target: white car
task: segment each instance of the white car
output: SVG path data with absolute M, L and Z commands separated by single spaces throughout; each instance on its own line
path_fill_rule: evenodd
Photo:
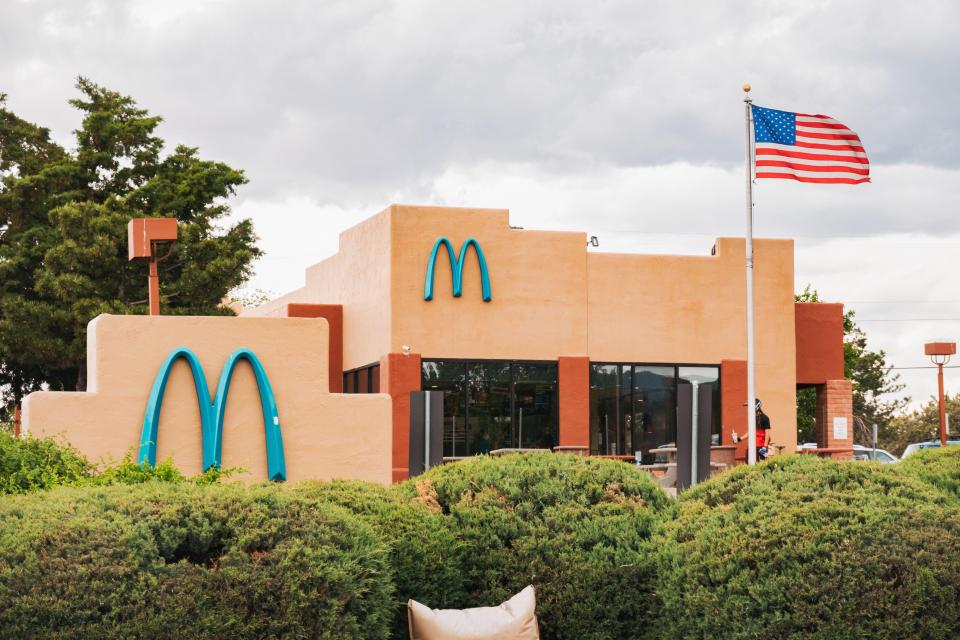
M 939 440 L 935 441 L 931 441 L 909 444 L 905 449 L 901 458 L 905 458 L 910 455 L 918 451 L 930 448 L 938 448 L 941 446 Z M 952 439 L 947 439 L 947 446 L 960 446 L 960 439 Z
M 875 449 L 861 445 L 853 444 L 853 451 L 854 460 L 865 461 L 873 461 L 885 464 L 890 464 L 895 463 L 899 460 L 896 456 L 885 450 L 881 449 Z M 798 447 L 804 449 L 817 449 L 817 443 L 804 443 Z

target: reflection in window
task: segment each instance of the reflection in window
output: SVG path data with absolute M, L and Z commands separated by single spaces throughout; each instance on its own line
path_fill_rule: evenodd
M 675 442 L 676 438 L 677 398 L 677 384 L 674 367 L 666 366 L 634 366 L 633 404 L 633 420 L 637 427 L 635 439 L 636 446 L 632 452 L 641 451 L 644 461 L 652 460 L 651 450 Z
M 719 367 L 696 367 L 665 365 L 591 364 L 590 385 L 590 447 L 592 455 L 622 455 L 633 456 L 639 451 L 645 464 L 655 461 L 657 447 L 673 445 L 676 441 L 677 417 L 677 387 L 680 382 L 705 384 L 711 382 L 714 386 L 712 408 L 712 429 L 714 440 L 719 443 L 721 418 L 720 409 Z
M 553 363 L 522 363 L 507 361 L 459 361 L 423 360 L 422 365 L 422 390 L 444 391 L 444 457 L 457 457 L 474 455 L 504 448 L 552 448 L 557 441 L 557 365 Z

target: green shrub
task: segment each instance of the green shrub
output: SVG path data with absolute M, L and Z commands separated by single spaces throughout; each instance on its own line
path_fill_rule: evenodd
M 754 467 L 740 467 L 681 495 L 678 517 L 664 525 L 658 547 L 658 592 L 663 602 L 661 626 L 664 638 L 796 638 L 811 639 L 862 638 L 957 638 L 960 634 L 960 513 L 947 505 L 945 495 L 880 464 L 840 463 L 801 456 L 783 456 Z
M 396 488 L 405 497 L 435 504 L 447 515 L 464 548 L 462 567 L 467 597 L 451 606 L 464 607 L 496 605 L 529 584 L 536 586 L 542 637 L 587 639 L 638 638 L 654 630 L 650 625 L 657 612 L 653 583 L 651 536 L 658 519 L 671 511 L 672 502 L 647 475 L 622 462 L 554 454 L 528 454 L 497 457 L 482 456 L 437 468 Z
M 944 448 L 933 448 L 920 451 L 911 455 L 895 465 L 900 471 L 928 483 L 960 500 L 960 446 L 949 446 Z
M 98 471 L 82 454 L 71 446 L 49 438 L 38 439 L 27 436 L 14 438 L 11 431 L 0 430 L 0 494 L 24 494 L 60 486 L 135 484 L 150 482 L 190 482 L 196 484 L 214 484 L 232 475 L 237 469 L 211 469 L 194 477 L 187 477 L 176 467 L 171 459 L 163 460 L 155 466 L 134 462 L 132 454 L 128 454 L 119 462 L 109 465 Z
M 334 504 L 347 508 L 377 530 L 390 545 L 390 561 L 395 573 L 396 594 L 391 601 L 393 620 L 391 637 L 405 640 L 408 636 L 407 612 L 406 603 L 411 598 L 437 608 L 450 608 L 467 599 L 462 568 L 464 550 L 446 517 L 420 500 L 403 498 L 390 488 L 368 482 L 339 480 L 332 482 L 303 482 L 293 486 L 292 491 L 303 498 Z
M 133 486 L 62 488 L 47 493 L 8 498 L 0 503 L 0 630 L 9 638 L 386 638 L 388 631 L 392 583 L 387 547 L 372 528 L 341 507 L 308 500 L 280 486 L 201 485 L 152 482 Z
M 92 472 L 92 467 L 82 455 L 74 449 L 50 439 L 41 439 L 28 437 L 16 438 L 8 431 L 0 430 L 0 495 L 9 494 L 21 494 L 37 491 L 64 484 L 73 484 L 89 478 Z

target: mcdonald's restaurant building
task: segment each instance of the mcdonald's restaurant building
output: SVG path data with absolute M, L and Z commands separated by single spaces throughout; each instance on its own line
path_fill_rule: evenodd
M 443 458 L 453 459 L 501 449 L 548 449 L 572 453 L 652 459 L 656 448 L 676 442 L 679 403 L 686 385 L 709 390 L 711 448 L 744 459 L 746 443 L 734 444 L 734 433 L 746 433 L 745 244 L 743 238 L 720 238 L 698 256 L 622 254 L 589 251 L 586 233 L 512 228 L 507 210 L 393 205 L 341 234 L 339 253 L 306 269 L 305 285 L 242 315 L 326 319 L 329 330 L 329 393 L 390 395 L 391 477 L 395 482 L 408 476 L 411 391 L 443 391 Z M 796 445 L 796 391 L 806 385 L 818 389 L 818 445 L 836 450 L 852 444 L 851 385 L 843 377 L 842 304 L 795 304 L 793 241 L 760 238 L 755 241 L 756 391 L 772 424 L 770 438 L 776 450 L 793 451 Z

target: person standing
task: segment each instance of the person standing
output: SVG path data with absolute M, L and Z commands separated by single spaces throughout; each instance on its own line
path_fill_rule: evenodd
M 756 416 L 756 439 L 757 461 L 765 460 L 768 454 L 770 441 L 768 434 L 771 426 L 770 419 L 763 411 L 761 400 L 757 397 L 755 406 Z M 736 443 L 743 439 L 734 430 L 733 435 L 733 442 Z

